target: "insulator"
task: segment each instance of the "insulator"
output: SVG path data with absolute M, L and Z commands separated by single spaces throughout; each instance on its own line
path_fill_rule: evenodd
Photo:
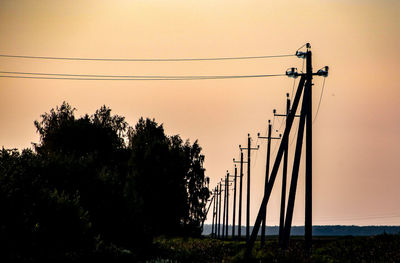
M 329 67 L 327 66 L 323 67 L 325 68 L 320 69 L 317 71 L 317 75 L 320 76 L 327 77 L 328 75 Z
M 299 75 L 297 71 L 297 68 L 292 67 L 292 68 L 287 69 L 286 71 L 286 75 L 289 77 L 297 78 Z
M 306 54 L 306 52 L 298 51 L 297 50 L 295 55 L 299 58 L 301 58 L 305 59 L 306 57 L 307 52 Z

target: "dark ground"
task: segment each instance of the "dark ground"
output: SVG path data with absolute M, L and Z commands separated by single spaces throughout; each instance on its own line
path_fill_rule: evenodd
M 318 237 L 313 239 L 313 246 L 311 256 L 306 256 L 304 252 L 304 241 L 303 237 L 292 237 L 289 249 L 284 251 L 279 248 L 277 241 L 277 237 L 273 236 L 268 237 L 264 247 L 260 249 L 260 243 L 256 242 L 253 252 L 250 258 L 244 259 L 245 242 L 212 239 L 207 237 L 195 239 L 193 238 L 170 238 L 160 237 L 154 240 L 155 248 L 154 260 L 148 262 L 400 262 L 400 235 L 394 235 L 384 234 L 379 236 L 359 237 L 348 236 L 342 237 Z

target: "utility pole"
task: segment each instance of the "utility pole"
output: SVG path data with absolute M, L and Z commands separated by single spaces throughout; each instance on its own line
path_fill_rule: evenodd
M 312 55 L 311 50 L 307 50 L 306 61 L 306 81 L 304 94 L 307 98 L 307 103 L 305 111 L 306 117 L 306 162 L 305 195 L 305 241 L 306 249 L 311 253 L 312 241 L 312 120 L 312 80 L 313 76 L 312 69 Z
M 287 174 L 288 156 L 288 152 L 289 140 L 285 143 L 284 147 L 285 147 L 283 163 L 282 187 L 281 196 L 280 218 L 279 229 L 279 245 L 282 246 L 282 241 L 284 228 L 285 212 L 286 194 Z M 286 117 L 285 121 L 287 126 L 289 111 L 290 113 L 290 106 L 291 102 L 289 98 L 289 92 L 285 95 L 287 96 L 286 111 Z M 274 111 L 274 116 L 281 116 L 276 114 Z
M 255 148 L 251 148 L 251 138 L 249 133 L 248 136 L 248 147 L 246 148 L 241 148 L 242 150 L 246 150 L 248 151 L 247 168 L 247 200 L 246 219 L 246 240 L 249 240 L 250 230 L 250 178 L 251 158 L 251 150 L 258 150 L 259 148 L 260 147 Z
M 240 241 L 241 237 L 241 229 L 242 223 L 241 225 L 242 213 L 242 199 L 243 173 L 243 164 L 248 162 L 244 162 L 243 159 L 243 153 L 240 145 L 239 144 L 240 154 L 240 174 L 239 193 L 239 200 L 238 219 L 238 238 Z M 233 159 L 234 164 L 239 162 L 234 160 L 236 159 Z
M 268 181 L 270 166 L 270 158 L 271 144 L 271 140 L 274 139 L 280 139 L 280 137 L 274 137 L 276 138 L 271 137 L 272 130 L 272 126 L 270 120 L 268 120 L 268 132 L 267 137 L 261 137 L 259 132 L 258 134 L 258 138 L 261 139 L 267 139 L 267 150 L 266 165 L 265 184 L 264 191 L 264 195 L 266 194 Z M 265 243 L 266 222 L 266 216 L 267 212 L 265 212 L 264 217 L 262 222 L 261 237 L 261 245 L 262 247 Z
M 216 208 L 217 199 L 216 198 L 216 188 L 214 188 L 213 197 L 214 201 L 213 206 L 213 211 L 212 224 L 211 237 L 214 238 L 215 236 L 215 232 L 214 234 L 215 229 L 214 228 L 215 224 Z
M 230 176 L 228 171 L 227 170 L 226 181 L 226 222 L 225 226 L 226 228 L 226 232 L 225 236 L 227 240 L 228 239 L 229 217 L 229 185 L 230 181 L 229 180 L 229 176 Z
M 236 238 L 235 237 L 235 224 L 236 206 L 236 201 L 237 177 L 237 168 L 235 163 L 234 169 L 235 167 L 234 178 L 234 191 L 233 208 L 233 214 L 232 231 L 232 239 Z
M 222 186 L 220 182 L 219 185 L 219 189 L 218 194 L 219 196 L 219 200 L 218 205 L 219 203 L 218 210 L 218 238 L 220 238 L 220 229 L 221 213 L 221 198 Z
M 225 176 L 225 181 L 224 188 L 225 186 L 224 193 L 224 200 L 223 211 L 223 215 L 222 232 L 222 239 L 224 239 L 225 235 L 225 225 L 226 209 L 226 196 L 227 190 L 226 192 L 227 183 L 226 183 L 227 181 Z

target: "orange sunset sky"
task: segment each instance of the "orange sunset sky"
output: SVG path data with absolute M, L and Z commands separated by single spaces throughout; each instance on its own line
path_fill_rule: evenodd
M 399 172 L 400 142 L 400 86 L 400 2 L 395 0 L 319 0 L 291 1 L 243 0 L 234 1 L 218 0 L 132 0 L 30 1 L 1 0 L 0 5 L 0 54 L 39 56 L 103 58 L 145 58 L 226 57 L 292 54 L 307 41 L 312 45 L 314 71 L 328 64 L 330 69 L 317 119 L 313 125 L 313 170 L 313 224 L 400 225 L 400 176 Z M 274 107 L 281 113 L 285 108 L 285 94 L 292 91 L 293 79 L 285 77 L 219 80 L 157 81 L 97 81 L 14 79 L 0 77 L 0 147 L 24 149 L 39 139 L 33 124 L 44 113 L 66 101 L 78 109 L 77 115 L 90 114 L 104 104 L 110 107 L 114 114 L 125 116 L 130 125 L 134 125 L 141 116 L 153 118 L 164 125 L 167 135 L 178 134 L 193 141 L 198 139 L 206 158 L 205 167 L 213 188 L 228 170 L 233 171 L 232 158 L 239 158 L 238 144 L 246 145 L 248 132 L 253 138 L 253 146 L 257 141 L 257 131 L 265 135 L 268 118 L 272 120 Z M 0 58 L 0 71 L 12 71 L 81 74 L 136 75 L 233 75 L 278 74 L 293 66 L 301 69 L 303 61 L 295 57 L 247 60 L 179 62 L 126 62 L 70 61 Z M 263 194 L 266 143 L 258 140 L 261 150 L 253 154 L 251 215 L 253 223 Z M 294 217 L 294 225 L 304 224 L 304 167 L 301 168 Z M 279 193 L 281 178 L 279 173 L 269 204 L 268 225 L 277 225 L 279 218 Z M 313 107 L 315 116 L 322 88 L 323 79 L 315 76 L 313 90 Z M 275 119 L 276 130 L 280 125 L 280 119 Z

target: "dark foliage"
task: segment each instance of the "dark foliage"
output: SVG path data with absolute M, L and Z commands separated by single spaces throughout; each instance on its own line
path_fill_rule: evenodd
M 163 260 L 172 260 L 169 262 L 292 262 L 296 263 L 307 262 L 380 262 L 384 263 L 389 262 L 400 262 L 400 235 L 391 235 L 386 234 L 382 235 L 365 237 L 327 237 L 315 238 L 313 241 L 313 248 L 311 254 L 305 253 L 304 238 L 292 238 L 289 248 L 286 251 L 279 248 L 277 237 L 273 237 L 267 238 L 266 243 L 264 247 L 260 247 L 260 243 L 257 241 L 250 257 L 244 258 L 246 246 L 245 241 L 225 241 L 208 238 L 159 238 L 155 240 L 156 248 L 157 248 L 152 262 L 159 262 Z
M 204 158 L 201 154 L 201 149 L 196 141 L 192 146 L 188 141 L 184 143 L 179 136 L 169 137 L 165 135 L 162 125 L 158 125 L 154 120 L 140 119 L 135 128 L 129 128 L 123 117 L 111 114 L 111 110 L 104 106 L 91 115 L 76 118 L 74 114 L 75 109 L 65 102 L 61 106 L 42 115 L 40 121 L 35 121 L 35 125 L 40 136 L 40 142 L 34 145 L 34 151 L 28 150 L 19 151 L 2 149 L 0 153 L 0 205 L 2 212 L 0 219 L 0 261 L 4 262 L 65 261 L 78 261 L 85 259 L 134 260 L 146 253 L 151 247 L 152 237 L 159 234 L 180 235 L 192 235 L 201 233 L 200 224 L 205 212 L 205 203 L 209 196 L 203 165 Z

